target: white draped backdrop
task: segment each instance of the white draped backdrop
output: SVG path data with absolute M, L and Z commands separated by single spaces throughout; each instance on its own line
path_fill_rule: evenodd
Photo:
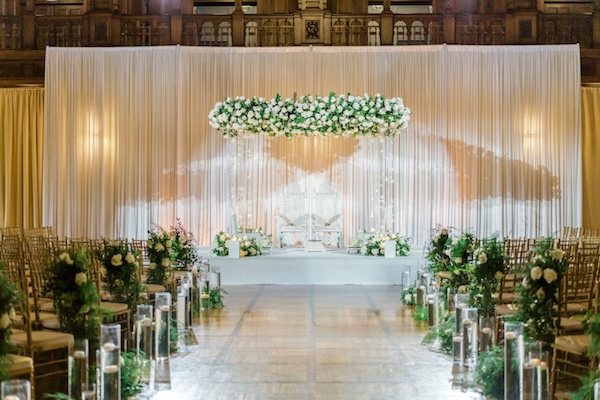
M 305 47 L 283 48 L 47 48 L 43 198 L 43 222 L 62 236 L 145 238 L 154 224 L 169 228 L 179 217 L 200 243 L 207 246 L 218 231 L 229 229 L 233 212 L 241 225 L 276 233 L 276 218 L 283 189 L 291 182 L 300 182 L 310 197 L 325 178 L 340 190 L 346 242 L 359 230 L 372 228 L 397 232 L 411 237 L 414 244 L 424 243 L 437 223 L 472 231 L 481 237 L 495 233 L 513 237 L 555 234 L 564 225 L 581 225 L 581 131 L 579 49 L 576 45 L 560 46 L 442 46 L 357 48 Z M 209 125 L 207 115 L 216 102 L 235 95 L 271 97 L 309 94 L 326 95 L 330 92 L 402 97 L 413 114 L 408 128 L 394 138 L 256 138 L 228 140 Z

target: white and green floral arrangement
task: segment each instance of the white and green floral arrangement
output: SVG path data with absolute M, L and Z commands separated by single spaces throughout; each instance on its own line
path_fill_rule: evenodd
M 147 283 L 152 284 L 165 285 L 169 279 L 172 269 L 173 239 L 169 232 L 160 227 L 158 227 L 148 232 L 149 236 L 146 249 L 150 263 L 148 271 Z
M 171 258 L 174 262 L 175 265 L 182 269 L 189 269 L 189 267 L 199 262 L 199 256 L 197 251 L 196 242 L 193 234 L 185 229 L 180 219 L 177 219 L 177 226 L 172 227 L 170 232 L 172 247 Z
M 92 280 L 94 273 L 88 252 L 84 249 L 72 250 L 57 253 L 48 270 L 48 280 L 44 288 L 44 292 L 51 295 L 54 300 L 54 305 L 57 311 L 61 332 L 67 332 L 73 334 L 75 338 L 87 338 L 92 344 L 97 342 L 98 332 L 102 317 L 99 303 L 100 299 L 95 282 Z
M 139 252 L 130 249 L 125 241 L 115 241 L 104 239 L 102 249 L 97 251 L 96 256 L 102 265 L 100 268 L 100 277 L 105 286 L 105 288 L 110 295 L 110 300 L 121 303 L 126 303 L 132 311 L 140 301 L 143 288 L 141 284 L 139 273 L 139 265 L 138 261 L 140 257 Z
M 246 134 L 260 134 L 273 137 L 278 136 L 331 136 L 353 137 L 358 136 L 390 136 L 398 134 L 400 130 L 406 127 L 410 118 L 410 109 L 404 106 L 403 99 L 396 97 L 388 99 L 378 93 L 373 96 L 366 94 L 362 96 L 338 95 L 332 92 L 326 97 L 303 96 L 283 99 L 279 94 L 271 100 L 254 97 L 250 99 L 240 96 L 233 98 L 229 97 L 222 102 L 217 102 L 209 116 L 209 123 L 226 137 L 235 137 Z
M 396 245 L 396 256 L 407 256 L 410 252 L 410 248 L 409 239 L 398 233 L 391 233 L 387 232 L 383 233 L 375 232 L 376 233 L 371 233 L 363 239 L 363 243 L 359 253 L 368 256 L 384 256 L 385 252 L 385 241 L 395 241 Z
M 244 234 L 234 235 L 220 231 L 215 237 L 212 248 L 212 252 L 217 256 L 229 256 L 229 241 L 238 241 L 240 244 L 240 257 L 258 256 L 262 254 L 261 245 L 263 244 L 262 239 L 256 239 Z M 259 244 L 260 240 L 261 244 Z
M 525 323 L 527 332 L 531 338 L 547 343 L 553 343 L 556 330 L 556 322 L 558 318 L 558 293 L 561 280 L 567 269 L 568 263 L 563 251 L 555 247 L 554 238 L 544 238 L 537 241 L 531 250 L 530 260 L 527 265 L 522 285 L 517 288 L 519 294 L 517 319 Z

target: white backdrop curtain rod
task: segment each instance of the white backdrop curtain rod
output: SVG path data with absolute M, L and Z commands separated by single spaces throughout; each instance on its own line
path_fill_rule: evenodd
M 210 243 L 216 233 L 230 228 L 233 213 L 244 227 L 259 228 L 275 234 L 282 191 L 292 182 L 301 183 L 310 202 L 317 185 L 327 179 L 340 191 L 346 243 L 361 229 L 392 230 L 411 237 L 414 244 L 423 244 L 437 223 L 472 231 L 481 237 L 495 233 L 511 237 L 548 235 L 559 231 L 563 225 L 581 225 L 581 137 L 579 47 L 575 45 L 547 46 L 439 46 L 382 47 L 207 48 L 170 47 L 142 48 L 47 48 L 46 79 L 43 203 L 43 221 L 61 235 L 96 237 L 145 237 L 154 224 L 169 228 L 179 218 L 204 246 Z M 264 138 L 227 140 L 209 125 L 207 115 L 216 102 L 239 95 L 272 98 L 278 93 L 285 97 L 305 94 L 326 95 L 330 92 L 374 95 L 378 92 L 387 97 L 401 97 L 413 113 L 408 128 L 394 138 Z

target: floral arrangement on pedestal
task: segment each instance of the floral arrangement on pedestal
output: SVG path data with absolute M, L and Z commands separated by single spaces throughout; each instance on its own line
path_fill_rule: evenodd
M 10 378 L 6 369 L 4 357 L 12 351 L 15 347 L 10 343 L 11 331 L 10 324 L 17 319 L 15 309 L 20 304 L 20 300 L 13 285 L 7 278 L 2 271 L 2 267 L 0 264 L 0 380 Z
M 432 231 L 431 239 L 425 250 L 426 250 L 426 259 L 429 263 L 429 268 L 432 274 L 436 274 L 443 271 L 447 271 L 450 261 L 450 257 L 446 252 L 449 244 L 450 236 L 450 228 L 439 226 Z
M 255 238 L 250 238 L 245 234 L 233 235 L 220 231 L 215 237 L 212 248 L 213 255 L 222 256 L 229 256 L 229 241 L 238 241 L 240 244 L 240 257 L 257 256 L 262 254 L 261 246 Z
M 506 259 L 504 252 L 503 243 L 494 237 L 494 238 L 484 240 L 480 246 L 475 249 L 472 259 L 468 268 L 470 279 L 469 293 L 471 301 L 471 305 L 477 308 L 479 317 L 493 317 L 495 313 L 496 300 L 494 296 L 498 291 L 500 282 L 504 274 L 505 270 L 504 263 Z
M 171 273 L 173 246 L 173 239 L 170 233 L 159 227 L 148 232 L 149 236 L 147 244 L 147 252 L 150 263 L 148 271 L 147 283 L 152 284 L 164 285 L 168 280 Z
M 543 238 L 535 243 L 534 247 L 530 250 L 531 254 L 530 261 L 527 266 L 526 274 L 522 284 L 518 289 L 519 294 L 517 319 L 524 322 L 528 335 L 532 338 L 549 344 L 554 342 L 556 323 L 558 316 L 558 292 L 562 276 L 566 270 L 568 263 L 564 256 L 563 250 L 556 248 L 553 238 Z
M 101 263 L 100 273 L 101 279 L 105 287 L 111 298 L 110 300 L 121 303 L 126 303 L 132 311 L 140 302 L 140 295 L 142 292 L 142 287 L 139 275 L 139 253 L 130 249 L 126 242 L 122 241 L 111 241 L 104 239 L 102 250 L 97 251 L 96 256 Z
M 360 253 L 367 256 L 384 256 L 385 252 L 385 241 L 395 241 L 396 245 L 396 256 L 407 256 L 410 252 L 410 246 L 408 238 L 405 237 L 397 233 L 380 233 L 376 232 L 371 234 L 364 238 Z
M 101 314 L 99 308 L 100 299 L 95 283 L 92 279 L 92 266 L 88 254 L 85 249 L 71 250 L 58 253 L 54 260 L 49 267 L 49 277 L 43 292 L 52 295 L 57 312 L 61 331 L 73 334 L 75 338 L 87 338 L 92 344 L 97 340 L 99 326 L 101 322 Z
M 332 91 L 327 97 L 302 96 L 298 99 L 295 93 L 292 99 L 283 99 L 279 94 L 271 100 L 260 98 L 247 99 L 242 96 L 227 99 L 216 104 L 209 114 L 209 123 L 227 137 L 233 137 L 248 133 L 268 135 L 273 137 L 283 135 L 290 137 L 295 135 L 306 136 L 313 135 L 326 136 L 331 135 L 348 137 L 362 135 L 368 136 L 387 135 L 394 135 L 407 126 L 410 116 L 410 110 L 405 107 L 401 98 L 387 99 L 378 93 L 374 97 L 367 94 L 363 96 L 341 95 L 337 96 Z

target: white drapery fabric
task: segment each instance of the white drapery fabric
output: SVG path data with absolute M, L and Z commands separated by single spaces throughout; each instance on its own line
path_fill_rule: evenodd
M 537 236 L 555 233 L 564 225 L 581 225 L 581 144 L 579 47 L 571 46 L 443 46 L 363 48 L 189 48 L 183 47 L 88 49 L 47 48 L 44 160 L 44 225 L 53 225 L 57 233 L 73 236 L 144 237 L 153 224 L 170 227 L 178 217 L 202 244 L 209 244 L 216 233 L 230 228 L 233 213 L 241 225 L 275 234 L 280 195 L 290 182 L 299 182 L 306 190 L 309 203 L 321 181 L 328 180 L 340 190 L 346 242 L 362 229 L 389 230 L 410 236 L 414 244 L 423 244 L 437 223 L 472 231 L 481 237 L 496 233 L 506 236 Z M 330 92 L 402 97 L 413 112 L 409 127 L 396 137 L 335 139 L 318 137 L 225 139 L 209 125 L 207 115 L 217 101 L 238 95 L 271 98 L 279 93 L 284 97 L 307 94 L 326 95 Z

